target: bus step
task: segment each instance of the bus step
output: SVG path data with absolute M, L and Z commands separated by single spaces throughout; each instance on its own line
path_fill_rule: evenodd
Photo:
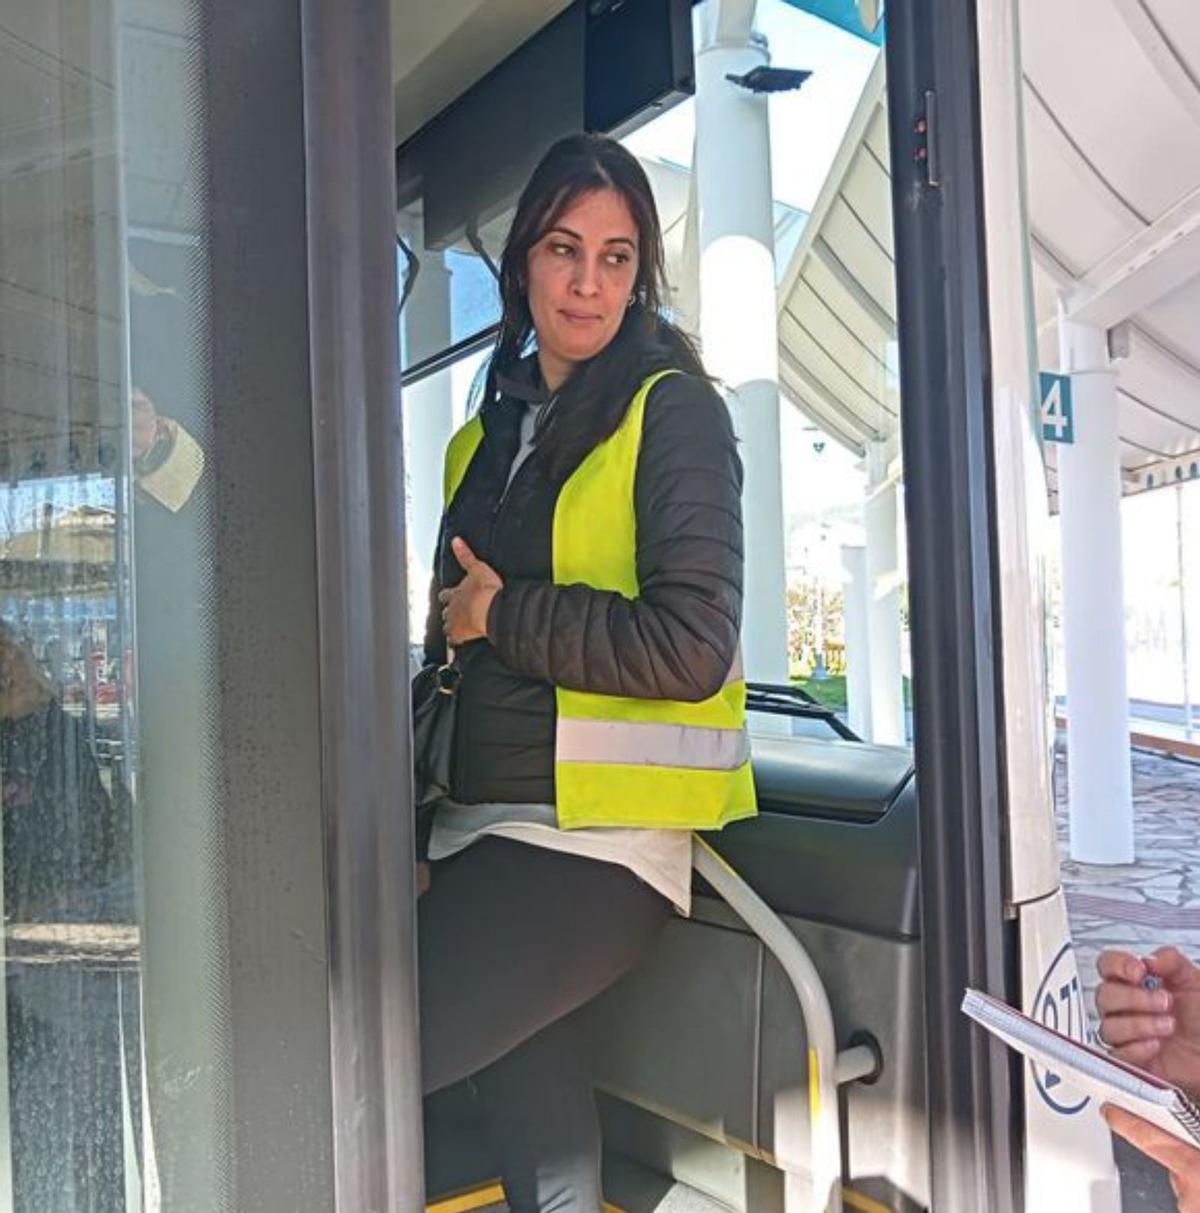
M 690 1186 L 626 1156 L 610 1151 L 606 1153 L 604 1167 L 604 1188 L 612 1208 L 624 1213 L 734 1213 L 730 1206 L 711 1197 Z
M 425 1207 L 425 1213 L 509 1213 L 502 1185 L 496 1181 L 486 1183 L 455 1194 L 436 1198 Z M 602 1213 L 630 1213 L 625 1209 L 617 1206 L 605 1200 Z M 691 1213 L 690 1206 L 687 1213 Z

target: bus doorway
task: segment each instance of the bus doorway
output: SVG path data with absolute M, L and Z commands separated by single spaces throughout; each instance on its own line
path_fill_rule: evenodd
M 673 312 L 699 334 L 709 367 L 724 383 L 747 465 L 748 607 L 744 627 L 761 815 L 710 840 L 810 953 L 827 989 L 840 1049 L 868 1039 L 885 1060 L 873 1084 L 847 1083 L 840 1100 L 845 1207 L 1031 1209 L 1067 1204 L 1113 1210 L 1118 1196 L 1107 1136 L 1094 1111 L 1068 1117 L 970 1030 L 957 1009 L 965 986 L 983 987 L 1027 1008 L 1065 989 L 1059 1021 L 1085 1034 L 1054 846 L 1036 530 L 1041 471 L 1033 425 L 1014 101 L 1005 83 L 1015 70 L 1014 7 L 989 3 L 973 14 L 890 5 L 886 28 L 868 6 L 697 4 L 690 18 L 695 85 L 613 125 L 647 169 L 667 231 Z M 808 1140 L 792 1149 L 787 1111 L 808 1099 L 804 1021 L 778 958 L 711 887 L 699 882 L 691 920 L 672 923 L 660 953 L 595 1007 L 596 1075 L 616 1186 L 648 1174 L 731 1208 L 785 1207 L 788 1176 L 815 1172 Z M 468 414 L 498 317 L 493 275 L 512 213 L 513 187 L 470 181 L 449 208 L 439 201 L 437 165 L 455 162 L 455 145 L 484 146 L 505 94 L 506 64 L 537 62 L 536 36 L 425 125 L 403 127 L 397 159 L 411 585 L 427 581 L 440 498 L 440 448 Z M 430 1134 L 432 1189 L 445 1191 L 473 1151 L 456 1153 L 451 1129 Z M 414 587 L 410 622 L 416 635 L 425 604 Z M 569 39 L 567 9 L 544 36 Z M 540 149 L 535 138 L 519 152 L 531 164 Z M 548 142 L 561 115 L 542 116 Z
M 498 1198 L 469 1098 L 420 1109 L 408 679 L 441 494 L 441 448 L 466 409 L 496 318 L 492 271 L 519 183 L 548 141 L 578 128 L 610 132 L 640 158 L 666 222 L 672 315 L 696 333 L 725 388 L 748 474 L 746 660 L 760 816 L 697 841 L 690 914 L 672 920 L 652 958 L 590 1009 L 611 1201 L 622 1208 L 1111 1211 L 1116 1196 L 1108 1144 L 1091 1108 L 1061 1100 L 1055 1075 L 1025 1073 L 970 1032 L 957 1007 L 969 984 L 1084 1033 L 1052 846 L 1035 544 L 1038 478 L 1019 145 L 1017 14 L 1010 0 L 722 2 L 267 0 L 246 7 L 174 0 L 0 5 L 0 691 L 5 988 L 0 1003 L 0 1207 L 27 1210 L 466 1209 Z

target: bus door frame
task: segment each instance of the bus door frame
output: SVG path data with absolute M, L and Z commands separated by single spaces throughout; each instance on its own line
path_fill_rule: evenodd
M 416 903 L 411 748 L 403 446 L 399 387 L 391 11 L 388 0 L 301 1 L 309 332 L 320 663 L 321 756 L 328 918 L 328 976 L 335 1207 L 340 1210 L 419 1209 L 424 1205 L 421 1085 L 417 1007 Z
M 920 807 L 920 875 L 931 1202 L 933 1209 L 1013 1213 L 1021 1208 L 1020 1140 L 1021 1084 L 1015 1063 L 971 1029 L 958 1007 L 968 985 L 1011 999 L 1019 995 L 1015 923 L 1006 918 L 1004 707 L 1000 662 L 995 492 L 977 32 L 975 0 L 894 0 L 888 7 L 887 57 L 906 519 L 908 537 L 916 760 Z

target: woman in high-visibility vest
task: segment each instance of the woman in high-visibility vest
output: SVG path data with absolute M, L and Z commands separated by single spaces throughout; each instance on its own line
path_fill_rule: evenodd
M 427 662 L 456 661 L 459 677 L 450 794 L 433 815 L 420 909 L 420 979 L 423 1062 L 427 1092 L 471 1075 L 499 1154 L 509 1203 L 514 1210 L 599 1209 L 599 1136 L 589 1079 L 575 1042 L 576 1011 L 649 952 L 671 909 L 690 909 L 691 830 L 716 828 L 755 812 L 738 644 L 742 589 L 741 467 L 729 417 L 687 337 L 663 316 L 663 239 L 648 179 L 633 155 L 608 138 L 578 135 L 555 144 L 535 171 L 519 202 L 500 264 L 501 326 L 475 416 L 452 438 L 446 455 L 444 508 L 426 641 Z

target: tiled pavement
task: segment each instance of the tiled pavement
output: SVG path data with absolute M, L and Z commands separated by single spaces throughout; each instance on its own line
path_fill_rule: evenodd
M 1132 752 L 1135 811 L 1135 863 L 1108 867 L 1075 863 L 1069 858 L 1066 759 L 1061 736 L 1056 761 L 1057 816 L 1063 882 L 1079 968 L 1090 1012 L 1095 1016 L 1096 958 L 1107 946 L 1146 952 L 1164 944 L 1173 944 L 1200 961 L 1200 764 L 1136 751 Z M 1177 1207 L 1162 1170 L 1124 1143 L 1117 1142 L 1116 1154 L 1122 1178 L 1123 1206 L 1126 1213 L 1169 1213 Z
M 1135 809 L 1135 862 L 1129 865 L 1103 866 L 1076 863 L 1069 858 L 1066 794 L 1067 779 L 1065 749 L 1060 743 L 1055 764 L 1062 877 L 1081 976 L 1093 1014 L 1092 996 L 1097 983 L 1095 960 L 1105 947 L 1121 947 L 1145 952 L 1163 944 L 1173 944 L 1200 960 L 1200 764 L 1134 751 L 1132 756 Z

